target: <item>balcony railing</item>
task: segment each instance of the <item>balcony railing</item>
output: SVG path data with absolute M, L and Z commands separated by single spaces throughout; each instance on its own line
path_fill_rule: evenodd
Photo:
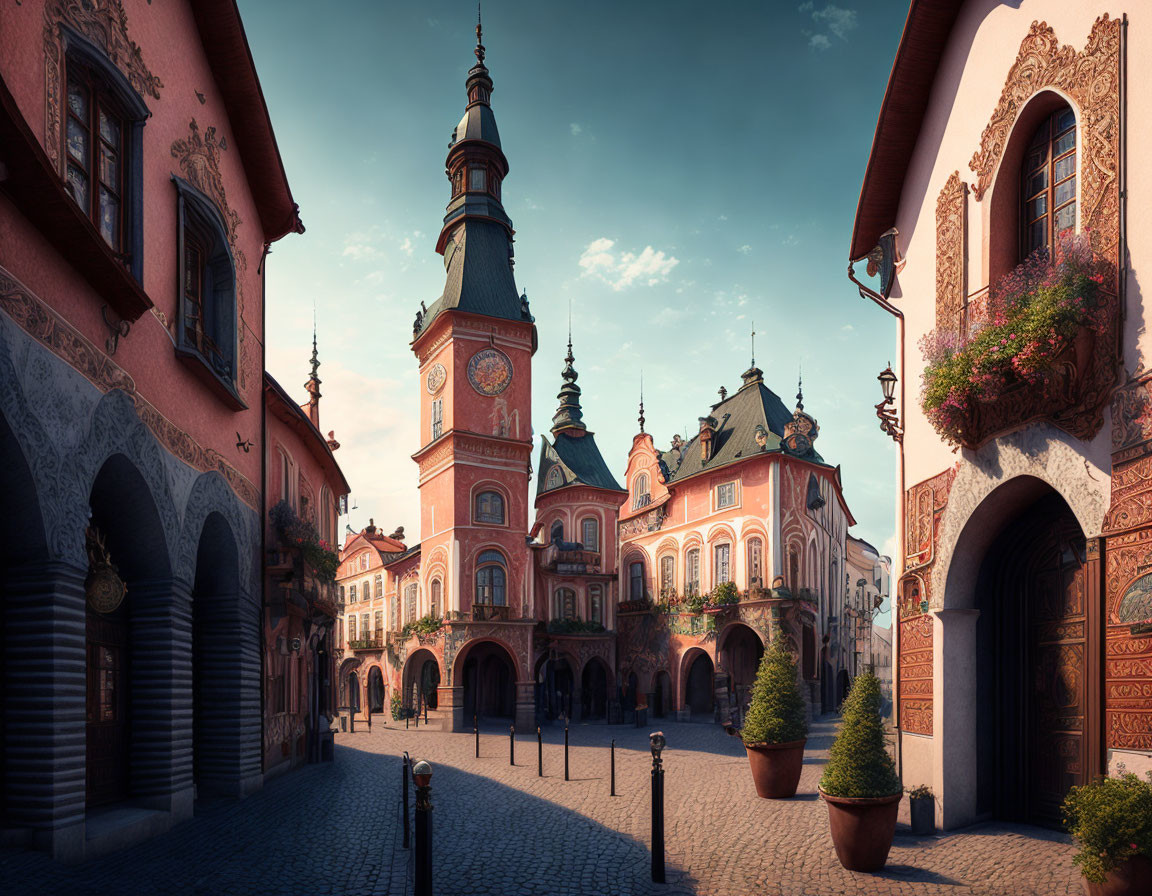
M 541 568 L 565 574 L 581 574 L 600 571 L 601 555 L 598 550 L 591 550 L 569 543 L 558 543 L 552 542 L 545 547 L 541 557 Z
M 510 608 L 505 605 L 495 605 L 475 603 L 472 606 L 472 621 L 476 622 L 485 621 L 508 621 L 510 617 Z
M 349 641 L 349 646 L 351 650 L 381 648 L 384 644 L 384 636 L 382 632 L 378 632 L 373 635 L 366 638 L 353 639 Z

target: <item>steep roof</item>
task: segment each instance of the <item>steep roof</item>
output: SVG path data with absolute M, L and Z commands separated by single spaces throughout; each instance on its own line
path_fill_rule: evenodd
M 336 460 L 327 439 L 323 436 L 304 410 L 294 401 L 277 381 L 265 370 L 264 377 L 264 399 L 267 407 L 276 417 L 293 429 L 306 445 L 313 456 L 320 464 L 328 481 L 332 484 L 336 495 L 346 495 L 351 491 L 350 486 Z
M 943 52 L 964 0 L 912 0 L 882 104 L 863 182 L 854 225 L 849 256 L 852 260 L 861 258 L 877 244 L 882 233 L 894 225 L 906 173 L 918 140 Z
M 617 482 L 604 461 L 591 432 L 580 430 L 584 435 L 574 436 L 562 431 L 555 435 L 553 444 L 541 434 L 541 452 L 538 466 L 537 497 L 546 492 L 573 485 L 581 485 L 621 492 L 626 491 Z M 545 488 L 548 474 L 552 467 L 557 465 L 561 468 L 563 480 L 562 486 L 549 490 Z

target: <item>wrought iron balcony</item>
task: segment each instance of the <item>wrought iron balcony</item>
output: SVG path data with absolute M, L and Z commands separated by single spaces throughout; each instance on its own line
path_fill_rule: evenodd
M 351 650 L 381 648 L 384 643 L 384 636 L 382 632 L 378 632 L 373 635 L 366 638 L 353 639 L 349 641 L 349 646 Z
M 541 557 L 541 568 L 563 574 L 585 574 L 591 572 L 599 572 L 601 568 L 601 553 L 597 550 L 588 550 L 578 543 L 552 542 L 545 547 Z
M 497 605 L 474 603 L 472 606 L 472 622 L 489 621 L 508 621 L 510 618 L 510 608 L 506 605 Z

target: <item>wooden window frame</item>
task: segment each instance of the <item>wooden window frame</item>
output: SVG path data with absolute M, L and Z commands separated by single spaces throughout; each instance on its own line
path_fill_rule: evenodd
M 1019 250 L 1021 262 L 1040 248 L 1047 249 L 1050 258 L 1054 257 L 1056 242 L 1059 236 L 1055 229 L 1055 218 L 1058 212 L 1079 202 L 1078 164 L 1074 163 L 1070 175 L 1056 182 L 1056 165 L 1064 160 L 1076 156 L 1079 150 L 1079 124 L 1071 107 L 1066 102 L 1049 114 L 1033 132 L 1025 149 L 1020 169 Z M 1029 171 L 1027 165 L 1028 157 L 1043 130 L 1048 131 L 1044 144 L 1044 161 Z M 1045 240 L 1042 246 L 1030 247 L 1030 232 L 1032 225 L 1041 220 L 1045 220 Z M 1046 172 L 1045 187 L 1031 195 L 1027 191 L 1028 181 L 1042 170 Z M 1075 182 L 1071 196 L 1057 207 L 1055 203 L 1057 187 L 1070 181 Z M 1056 141 L 1070 133 L 1074 136 L 1071 147 L 1058 155 L 1053 154 Z M 1040 197 L 1045 197 L 1045 213 L 1030 219 L 1029 205 Z M 1057 131 L 1058 119 L 1067 113 L 1072 113 L 1072 125 Z M 1070 229 L 1075 233 L 1077 208 Z
M 502 493 L 493 489 L 487 489 L 477 493 L 473 503 L 474 522 L 502 526 L 507 525 L 507 501 Z M 498 520 L 494 513 L 481 511 L 481 501 L 489 496 L 495 496 L 499 501 L 500 512 Z

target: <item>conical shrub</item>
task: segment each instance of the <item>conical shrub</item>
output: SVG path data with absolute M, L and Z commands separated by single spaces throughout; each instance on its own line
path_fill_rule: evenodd
M 797 680 L 797 667 L 790 652 L 779 637 L 773 640 L 762 658 L 753 687 L 750 708 L 740 735 L 746 744 L 766 743 L 773 744 L 803 740 L 807 733 L 806 709 Z
M 842 707 L 842 727 L 830 751 L 830 757 L 820 782 L 820 789 L 832 796 L 853 798 L 890 796 L 903 791 L 893 760 L 886 749 L 883 724 L 880 711 L 882 701 L 879 681 L 873 673 L 863 673 L 856 678 Z

